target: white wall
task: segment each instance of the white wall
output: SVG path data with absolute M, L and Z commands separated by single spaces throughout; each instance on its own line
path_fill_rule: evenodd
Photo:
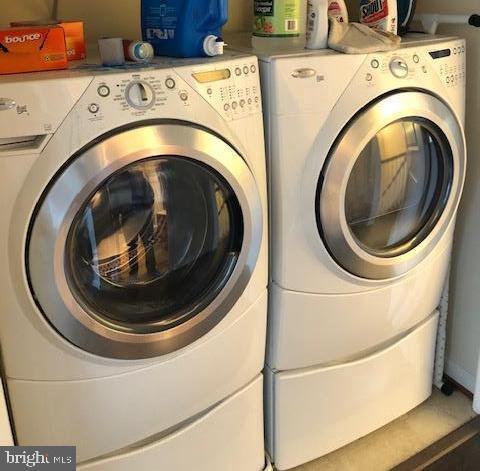
M 59 17 L 66 19 L 84 19 L 87 38 L 91 43 L 101 36 L 118 36 L 135 39 L 140 37 L 140 15 L 139 6 L 141 0 L 59 0 Z M 24 20 L 46 18 L 50 18 L 53 0 L 2 0 L 0 15 L 0 26 L 4 26 L 13 20 Z M 251 16 L 253 0 L 229 0 L 229 21 L 226 27 L 227 31 L 245 31 L 251 28 Z
M 469 151 L 469 163 L 466 189 L 460 211 L 454 253 L 450 318 L 448 334 L 447 373 L 468 389 L 473 391 L 475 380 L 480 342 L 480 29 L 466 26 L 447 26 L 439 28 L 439 33 L 454 34 L 467 38 L 468 46 L 467 136 Z M 418 11 L 463 14 L 480 13 L 480 0 L 421 0 L 419 4 Z
M 15 20 L 31 20 L 50 17 L 52 0 L 2 0 L 2 3 L 0 11 L 0 27 L 8 26 L 9 22 Z

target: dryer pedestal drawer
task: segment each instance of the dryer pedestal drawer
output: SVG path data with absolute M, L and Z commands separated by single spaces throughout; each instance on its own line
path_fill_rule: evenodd
M 267 408 L 267 443 L 275 464 L 279 470 L 288 469 L 319 457 L 339 448 L 379 428 L 417 406 L 431 395 L 435 345 L 438 320 L 438 312 L 434 312 L 425 323 L 393 345 L 370 356 L 353 362 L 326 367 L 287 371 L 274 373 L 268 367 L 266 372 Z

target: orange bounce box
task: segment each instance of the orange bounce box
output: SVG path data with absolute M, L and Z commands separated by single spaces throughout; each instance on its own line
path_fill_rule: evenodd
M 36 21 L 14 22 L 10 24 L 13 27 L 47 26 L 61 26 L 65 32 L 65 39 L 67 51 L 67 59 L 70 61 L 86 59 L 86 46 L 84 32 L 84 25 L 82 21 L 62 21 L 57 22 L 45 21 Z
M 62 27 L 20 27 L 0 30 L 0 74 L 7 74 L 49 70 L 60 69 L 64 69 L 68 67 L 65 39 L 65 34 Z
M 86 47 L 84 33 L 84 25 L 82 21 L 62 21 L 58 24 L 65 30 L 65 35 L 67 51 L 67 59 L 70 61 L 78 60 L 82 60 L 86 58 Z

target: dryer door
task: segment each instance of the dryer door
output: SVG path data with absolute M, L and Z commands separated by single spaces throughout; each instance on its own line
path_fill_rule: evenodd
M 464 133 L 456 117 L 443 101 L 433 96 L 418 92 L 404 92 L 382 98 L 354 117 L 341 134 L 332 149 L 321 176 L 317 193 L 317 223 L 325 245 L 339 265 L 352 274 L 367 279 L 382 280 L 402 275 L 418 264 L 431 252 L 454 219 L 461 195 L 465 175 L 466 159 Z
M 31 289 L 39 307 L 55 329 L 72 343 L 89 352 L 113 358 L 143 358 L 169 353 L 190 344 L 209 331 L 226 316 L 245 289 L 256 264 L 262 237 L 262 207 L 255 179 L 246 163 L 235 150 L 218 137 L 205 130 L 185 125 L 162 124 L 146 126 L 123 132 L 106 139 L 74 158 L 57 176 L 45 193 L 32 220 L 27 255 L 27 267 Z

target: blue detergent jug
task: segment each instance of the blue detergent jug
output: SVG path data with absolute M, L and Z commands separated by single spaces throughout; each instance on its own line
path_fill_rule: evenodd
M 223 53 L 224 42 L 221 36 L 221 29 L 228 19 L 228 0 L 142 0 L 141 7 L 142 34 L 144 40 L 152 44 L 156 56 L 189 57 L 216 56 Z

